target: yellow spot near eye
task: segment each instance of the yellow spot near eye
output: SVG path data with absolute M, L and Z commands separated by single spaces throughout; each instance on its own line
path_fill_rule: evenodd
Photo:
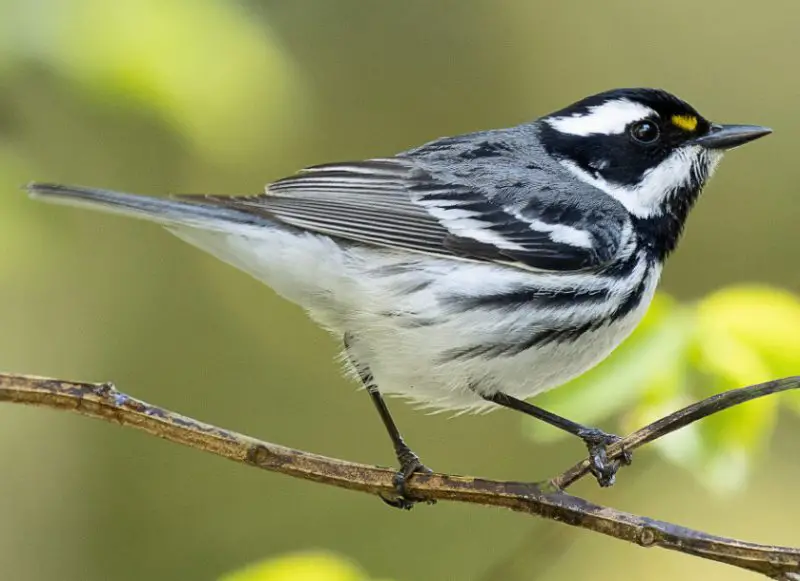
M 695 116 L 687 115 L 674 115 L 671 119 L 672 123 L 679 128 L 685 131 L 692 132 L 696 130 L 698 124 L 698 120 Z

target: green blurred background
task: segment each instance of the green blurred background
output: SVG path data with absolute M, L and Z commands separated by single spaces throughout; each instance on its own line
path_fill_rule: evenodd
M 18 187 L 33 178 L 147 193 L 255 193 L 266 183 L 312 163 L 386 155 L 443 135 L 517 124 L 595 92 L 619 86 L 658 86 L 674 91 L 715 121 L 771 125 L 776 134 L 727 157 L 691 219 L 683 245 L 666 270 L 662 288 L 685 303 L 729 285 L 758 281 L 796 293 L 800 288 L 797 191 L 800 77 L 797 73 L 799 4 L 786 0 L 756 3 L 607 1 L 562 3 L 519 0 L 338 0 L 244 1 L 218 0 L 0 0 L 0 369 L 83 380 L 112 380 L 131 395 L 267 440 L 356 461 L 394 465 L 390 446 L 366 395 L 339 377 L 335 356 L 340 345 L 267 288 L 149 224 L 29 202 Z M 323 548 L 351 558 L 374 577 L 399 581 L 636 578 L 751 579 L 751 575 L 677 554 L 638 547 L 503 511 L 447 504 L 401 512 L 387 508 L 377 499 L 257 471 L 108 424 L 57 412 L 3 405 L 0 409 L 0 578 L 24 581 L 215 579 L 248 563 L 306 549 Z M 611 491 L 584 480 L 575 490 L 601 503 L 725 535 L 778 544 L 800 545 L 796 492 L 800 469 L 796 447 L 800 419 L 789 413 L 776 413 L 745 484 L 725 493 L 656 453 L 642 450 Z M 440 471 L 513 479 L 543 479 L 574 463 L 584 451 L 573 441 L 534 444 L 510 411 L 479 417 L 426 416 L 397 401 L 389 403 L 407 438 L 428 465 Z

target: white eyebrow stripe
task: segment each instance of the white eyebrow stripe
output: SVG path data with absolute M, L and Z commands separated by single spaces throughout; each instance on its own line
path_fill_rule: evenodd
M 625 99 L 619 99 L 588 108 L 588 113 L 549 118 L 545 120 L 550 126 L 562 133 L 581 136 L 596 134 L 610 135 L 623 133 L 628 125 L 634 121 L 657 115 L 654 110 L 644 105 Z

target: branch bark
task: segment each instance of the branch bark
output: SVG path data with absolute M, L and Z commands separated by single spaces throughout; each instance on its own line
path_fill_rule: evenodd
M 583 461 L 548 481 L 537 483 L 510 482 L 441 474 L 416 474 L 407 487 L 410 494 L 421 500 L 446 500 L 500 507 L 561 522 L 647 547 L 659 547 L 725 563 L 784 581 L 800 581 L 800 549 L 751 543 L 717 536 L 599 505 L 563 491 L 588 472 L 588 461 Z M 165 439 L 263 469 L 347 489 L 376 494 L 392 494 L 394 470 L 339 460 L 262 441 L 181 415 L 128 396 L 108 384 L 76 382 L 21 375 L 0 374 L 0 401 L 66 410 L 132 427 Z M 619 457 L 623 450 L 632 450 L 711 414 L 759 397 L 800 387 L 800 377 L 791 377 L 718 394 L 667 416 L 637 431 L 618 442 L 609 452 L 612 457 Z

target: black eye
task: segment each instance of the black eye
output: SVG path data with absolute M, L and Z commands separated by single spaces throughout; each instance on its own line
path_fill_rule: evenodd
M 659 127 L 654 122 L 647 120 L 635 122 L 630 128 L 629 133 L 634 141 L 644 144 L 651 144 L 658 140 L 660 133 Z

